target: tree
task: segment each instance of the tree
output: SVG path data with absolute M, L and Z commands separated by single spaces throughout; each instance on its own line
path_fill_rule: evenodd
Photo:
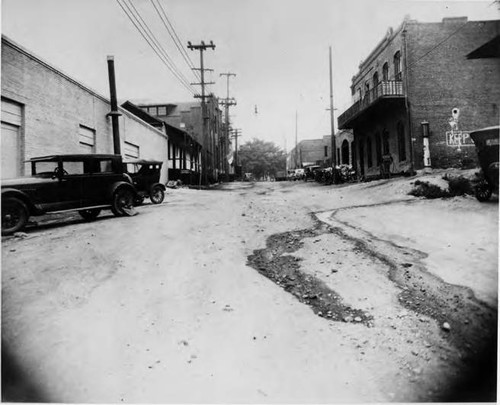
M 278 171 L 284 171 L 286 167 L 286 156 L 285 152 L 273 143 L 254 138 L 253 140 L 248 141 L 239 148 L 238 154 L 240 163 L 243 168 L 243 172 L 248 173 L 252 173 L 257 178 L 261 178 L 266 175 L 275 176 Z

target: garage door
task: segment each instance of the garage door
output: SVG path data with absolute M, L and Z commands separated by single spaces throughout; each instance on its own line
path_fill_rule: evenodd
M 20 157 L 19 156 L 19 127 L 2 122 L 1 127 L 1 175 L 2 179 L 11 178 L 19 176 Z
M 1 177 L 2 179 L 15 177 L 20 175 L 21 161 L 21 144 L 20 131 L 22 120 L 22 110 L 21 105 L 2 99 L 1 108 L 1 136 L 0 140 L 1 144 Z

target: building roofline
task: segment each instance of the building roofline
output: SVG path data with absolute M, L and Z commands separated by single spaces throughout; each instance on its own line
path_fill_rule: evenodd
M 156 128 L 147 122 L 143 120 L 121 106 L 118 106 L 118 110 L 126 115 L 130 118 L 138 122 L 143 125 L 144 125 L 155 131 L 155 132 L 163 137 L 168 139 L 168 135 L 163 132 L 157 128 Z
M 358 72 L 352 77 L 351 86 L 359 79 L 362 74 L 362 71 L 368 67 L 394 38 L 409 25 L 415 25 L 460 24 L 479 23 L 498 22 L 498 19 L 486 20 L 470 20 L 466 17 L 444 17 L 441 21 L 433 22 L 420 22 L 416 20 L 412 20 L 408 15 L 399 26 L 394 30 L 390 26 L 386 34 L 372 50 L 365 59 L 360 62 L 358 66 Z
M 2 42 L 18 51 L 19 52 L 57 74 L 79 87 L 83 90 L 89 93 L 107 103 L 110 104 L 110 100 L 100 94 L 96 91 L 91 89 L 62 71 L 45 61 L 41 58 L 35 55 L 30 51 L 3 34 L 2 35 Z
M 81 89 L 111 106 L 110 100 L 68 75 L 37 56 L 2 33 L 2 44 L 6 44 L 22 54 L 67 80 Z M 122 107 L 118 106 L 119 111 L 126 114 L 130 118 L 135 120 L 148 127 L 164 137 L 169 138 L 166 134 L 156 128 L 133 114 Z

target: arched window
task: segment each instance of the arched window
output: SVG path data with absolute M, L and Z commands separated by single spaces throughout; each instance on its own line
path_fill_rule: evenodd
M 384 64 L 382 70 L 382 80 L 384 81 L 388 81 L 389 79 L 389 66 L 387 62 L 385 63 Z
M 394 56 L 394 76 L 396 81 L 401 81 L 402 77 L 401 76 L 401 55 L 400 51 L 397 51 Z
M 349 164 L 349 142 L 346 140 L 345 139 L 342 143 L 341 148 L 341 163 L 344 164 Z
M 382 144 L 381 135 L 378 131 L 375 135 L 376 149 L 376 160 L 377 166 L 380 166 L 382 162 Z
M 397 125 L 398 150 L 399 156 L 399 161 L 405 161 L 407 157 L 406 154 L 406 141 L 404 124 L 400 121 L 399 121 Z
M 367 137 L 367 142 L 366 146 L 367 152 L 367 167 L 371 167 L 373 166 L 372 151 L 372 142 L 370 136 L 368 139 Z

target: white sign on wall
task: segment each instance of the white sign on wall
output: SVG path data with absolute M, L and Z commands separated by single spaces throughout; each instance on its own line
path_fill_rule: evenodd
M 469 132 L 465 131 L 455 131 L 451 130 L 453 131 L 447 131 L 446 134 L 446 142 L 447 146 L 456 147 L 460 148 L 462 146 L 474 146 L 474 142 L 473 141 L 470 137 Z

